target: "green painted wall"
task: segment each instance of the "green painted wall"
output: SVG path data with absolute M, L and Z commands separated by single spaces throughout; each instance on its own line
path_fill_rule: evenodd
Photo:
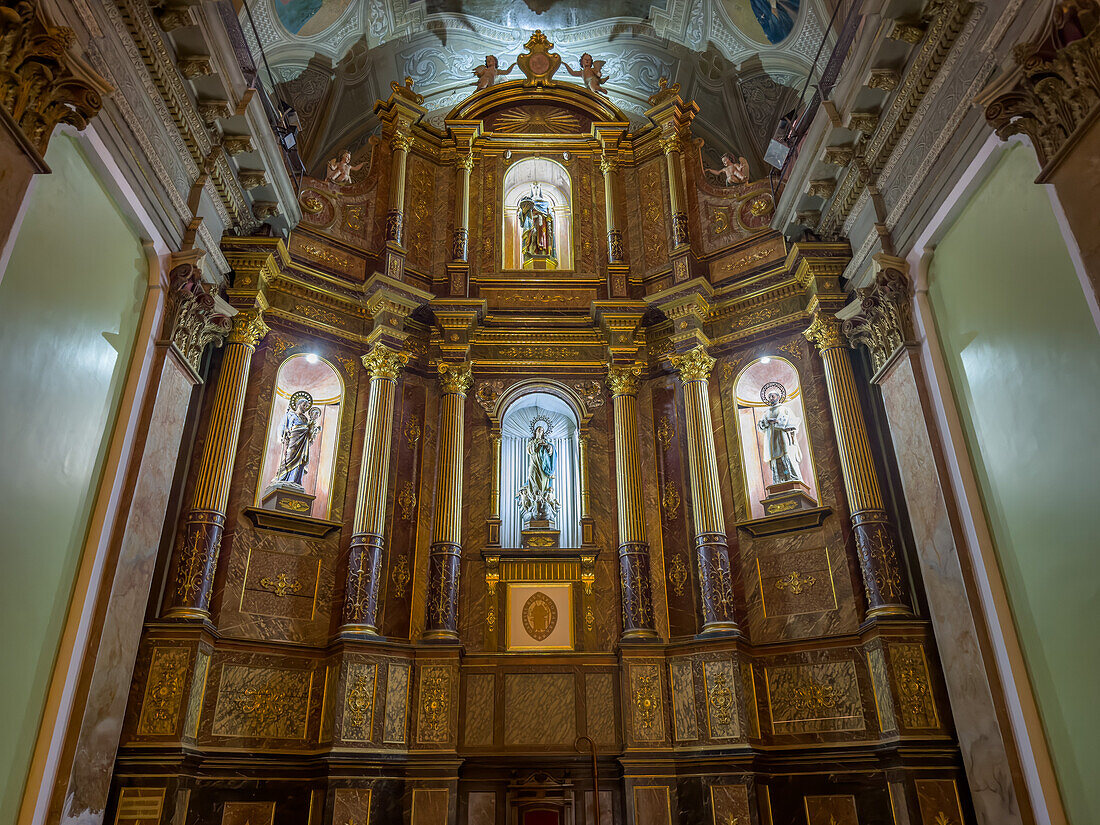
M 0 824 L 15 820 L 80 556 L 131 356 L 144 297 L 146 263 L 139 239 L 103 188 L 73 138 L 59 135 L 52 140 L 46 160 L 54 173 L 37 178 L 28 210 L 0 288 L 0 514 L 0 627 L 5 627 L 3 666 L 0 670 Z
M 1095 479 L 1100 471 L 1100 341 L 1045 190 L 1033 182 L 1039 171 L 1032 149 L 1019 144 L 1011 147 L 938 246 L 932 264 L 929 295 L 1003 575 L 1070 820 L 1075 823 L 1100 822 L 1100 645 L 1100 496 Z

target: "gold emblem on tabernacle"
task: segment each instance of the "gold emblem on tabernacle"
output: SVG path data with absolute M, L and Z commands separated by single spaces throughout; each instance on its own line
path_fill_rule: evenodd
M 308 214 L 317 214 L 324 210 L 324 202 L 316 195 L 309 194 L 303 196 L 300 201 L 303 208 Z
M 778 580 L 775 584 L 777 589 L 782 590 L 789 588 L 791 593 L 797 596 L 815 585 L 817 580 L 813 575 L 802 577 L 800 571 L 793 571 L 786 576 Z
M 525 603 L 521 614 L 523 626 L 529 636 L 541 642 L 549 637 L 557 625 L 558 613 L 556 604 L 544 592 L 536 591 Z
M 770 197 L 766 196 L 760 196 L 749 202 L 748 210 L 753 216 L 758 217 L 768 214 L 772 211 L 772 202 Z
M 260 580 L 260 585 L 266 589 L 271 591 L 278 597 L 284 597 L 292 593 L 300 592 L 302 585 L 297 579 L 291 580 L 286 573 L 280 573 L 273 579 L 265 577 Z
M 311 508 L 310 503 L 291 499 L 284 499 L 279 502 L 278 506 L 282 509 L 294 510 L 301 512 L 308 512 Z
M 777 502 L 768 504 L 766 510 L 769 515 L 781 513 L 796 508 L 799 504 L 795 501 L 788 501 L 786 502 Z

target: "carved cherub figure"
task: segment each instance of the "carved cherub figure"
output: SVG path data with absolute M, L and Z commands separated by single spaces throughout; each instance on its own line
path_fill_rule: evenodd
M 601 75 L 605 61 L 597 61 L 587 52 L 580 57 L 580 71 L 576 70 L 566 63 L 562 64 L 572 76 L 579 77 L 589 90 L 595 93 L 608 94 L 602 84 L 607 82 L 608 78 Z
M 732 154 L 727 153 L 722 155 L 722 167 L 718 169 L 704 169 L 705 172 L 716 175 L 725 175 L 726 187 L 748 182 L 750 175 L 749 166 L 746 158 L 742 156 L 735 160 Z
M 351 153 L 345 150 L 337 157 L 332 158 L 327 162 L 326 181 L 343 186 L 352 184 L 351 173 L 360 169 L 365 165 L 365 161 L 355 165 L 351 164 Z
M 476 84 L 477 90 L 482 90 L 494 85 L 498 77 L 508 75 L 516 65 L 515 61 L 507 70 L 499 70 L 498 58 L 494 55 L 486 55 L 484 66 L 477 66 L 472 70 L 477 78 Z

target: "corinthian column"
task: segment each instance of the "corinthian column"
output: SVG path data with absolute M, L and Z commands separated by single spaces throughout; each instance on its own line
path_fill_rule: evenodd
M 683 385 L 696 554 L 700 580 L 704 633 L 736 631 L 737 626 L 734 614 L 732 581 L 718 473 L 708 389 L 708 383 L 715 361 L 701 345 L 686 354 L 672 357 L 672 364 L 679 372 Z
M 442 394 L 440 419 L 438 472 L 429 563 L 429 589 L 427 603 L 427 622 L 423 639 L 428 640 L 458 642 L 457 605 L 459 589 L 463 471 L 464 411 L 467 392 L 472 382 L 471 365 L 440 362 L 438 368 Z
M 872 459 L 864 419 L 856 392 L 850 359 L 838 319 L 825 311 L 817 311 L 811 325 L 805 332 L 805 337 L 816 345 L 823 359 L 827 386 L 838 445 L 846 494 L 848 500 L 868 606 L 867 616 L 897 615 L 908 616 L 912 613 L 893 527 L 890 523 L 883 504 L 879 483 Z
M 600 169 L 604 179 L 605 199 L 605 211 L 607 231 L 609 263 L 621 263 L 624 257 L 622 231 L 618 228 L 614 195 L 614 177 L 617 165 L 613 158 L 603 153 L 600 160 Z
M 452 256 L 455 262 L 466 262 L 468 258 L 469 214 L 470 182 L 474 160 L 472 152 L 458 156 L 457 161 L 456 187 L 457 195 L 455 207 L 455 223 Z
M 211 593 L 225 520 L 225 516 L 245 397 L 249 367 L 256 345 L 269 332 L 259 308 L 253 308 L 240 311 L 234 318 L 227 342 L 210 418 L 210 425 L 192 495 L 181 544 L 177 547 L 175 579 L 167 595 L 169 607 L 165 617 L 197 619 L 209 618 Z
M 377 614 L 384 543 L 383 533 L 391 447 L 394 398 L 398 375 L 408 360 L 408 354 L 395 351 L 378 342 L 362 360 L 370 375 L 370 382 L 364 443 L 353 530 L 349 552 L 347 581 L 344 609 L 344 631 L 377 635 Z
M 623 367 L 610 366 L 608 383 L 612 393 L 615 443 L 620 575 L 623 611 L 623 641 L 656 639 L 651 591 L 649 550 L 642 503 L 641 480 L 638 444 L 636 397 L 641 366 L 634 365 Z
M 408 153 L 415 139 L 404 130 L 399 129 L 393 136 L 390 141 L 393 152 L 393 158 L 390 186 L 390 208 L 387 214 L 386 240 L 401 245 L 403 234 L 403 219 L 407 161 Z
M 682 192 L 682 142 L 680 136 L 674 133 L 660 142 L 665 154 L 669 187 L 669 192 L 673 226 L 673 249 L 689 244 L 688 223 L 684 205 L 684 196 Z

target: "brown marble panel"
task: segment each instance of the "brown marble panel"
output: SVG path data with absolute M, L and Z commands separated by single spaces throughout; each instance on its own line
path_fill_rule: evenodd
M 744 661 L 740 666 L 742 682 L 745 693 L 745 703 L 747 718 L 747 732 L 750 737 L 760 737 L 760 721 L 758 699 L 755 674 L 752 664 Z
M 922 779 L 915 782 L 922 825 L 965 825 L 955 781 L 950 779 Z
M 321 559 L 304 556 L 269 552 L 257 549 L 249 549 L 246 561 L 240 605 L 241 612 L 260 616 L 279 617 L 310 621 L 315 617 L 321 572 Z
M 166 788 L 150 788 L 128 787 L 120 790 L 115 819 L 115 825 L 160 825 L 160 820 L 163 810 Z
M 213 736 L 249 738 L 301 739 L 306 737 L 313 672 L 280 668 L 223 665 L 221 669 L 212 727 Z
M 673 727 L 674 738 L 679 741 L 690 741 L 698 738 L 698 729 L 693 665 L 691 657 L 682 657 L 669 662 Z
M 411 668 L 408 664 L 391 662 L 387 666 L 387 678 L 385 698 L 385 712 L 383 726 L 383 742 L 389 744 L 405 744 L 406 724 L 410 682 Z
M 333 272 L 360 283 L 365 280 L 366 268 L 366 260 L 345 249 L 342 249 L 315 236 L 299 232 L 291 233 L 288 250 L 292 256 L 299 257 L 312 266 Z
M 453 742 L 454 738 L 454 720 L 457 716 L 455 689 L 456 670 L 453 666 L 445 664 L 426 664 L 421 667 L 418 694 L 417 739 L 419 743 L 443 744 Z
M 640 786 L 636 785 L 633 789 L 634 819 L 635 825 L 671 825 L 671 810 L 669 788 L 665 786 Z
M 175 646 L 155 646 L 153 650 L 137 730 L 139 736 L 174 736 L 177 732 L 191 655 L 191 648 Z
M 850 795 L 829 795 L 827 796 L 805 796 L 804 803 L 808 825 L 859 825 L 855 797 Z
M 875 698 L 876 710 L 881 731 L 886 732 L 896 730 L 897 724 L 895 716 L 893 699 L 890 689 L 885 657 L 881 649 L 874 647 L 867 651 L 868 664 Z
M 599 746 L 613 747 L 617 744 L 616 725 L 617 714 L 614 699 L 614 675 L 610 673 L 585 673 L 585 708 L 586 734 Z
M 665 734 L 663 690 L 660 666 L 655 664 L 631 664 L 628 669 L 629 675 L 632 739 L 638 742 L 650 742 L 664 740 Z
M 334 792 L 332 823 L 340 825 L 370 825 L 372 789 L 367 788 L 337 788 Z
M 752 822 L 749 805 L 748 786 L 740 784 L 710 785 L 710 794 L 713 825 L 727 825 L 731 823 L 748 825 Z
M 773 730 L 776 735 L 814 732 L 863 730 L 866 725 L 862 710 L 855 663 L 848 661 L 808 665 L 801 665 L 764 668 Z
M 197 654 L 189 693 L 182 736 L 194 739 L 198 734 L 207 682 L 209 675 L 211 656 L 206 650 L 200 648 Z
M 940 726 L 923 646 L 918 643 L 892 643 L 887 645 L 890 665 L 898 698 L 898 708 L 902 726 L 907 729 L 932 729 Z
M 413 794 L 411 821 L 411 825 L 447 825 L 448 821 L 449 793 L 448 789 L 433 789 L 415 788 Z
M 714 739 L 740 738 L 740 719 L 738 711 L 737 681 L 734 663 L 729 659 L 703 661 L 704 689 L 707 707 L 709 736 Z
M 372 740 L 372 736 L 376 694 L 378 664 L 371 662 L 349 661 L 346 665 L 341 723 L 341 737 L 344 741 L 363 742 Z
M 273 825 L 276 805 L 275 801 L 265 802 L 260 802 L 228 802 L 224 804 L 222 817 L 221 821 L 222 825 Z
M 765 618 L 787 617 L 834 610 L 838 608 L 829 549 L 824 546 L 798 551 L 789 552 L 778 556 L 769 555 L 756 558 L 757 583 L 761 597 L 761 605 Z
M 572 673 L 509 673 L 504 676 L 504 745 L 572 746 L 576 737 L 576 711 L 575 680 Z
M 467 818 L 467 825 L 496 825 L 496 792 L 472 792 L 468 795 Z
M 600 819 L 601 823 L 614 823 L 613 815 L 614 801 L 612 792 L 601 790 L 599 793 L 599 805 Z M 585 815 L 584 824 L 595 823 L 595 819 L 596 813 L 594 803 L 594 795 L 592 791 L 586 791 L 584 794 L 584 801 Z
M 493 745 L 495 697 L 495 676 L 491 674 L 472 674 L 466 677 L 464 744 L 468 747 L 488 747 Z

